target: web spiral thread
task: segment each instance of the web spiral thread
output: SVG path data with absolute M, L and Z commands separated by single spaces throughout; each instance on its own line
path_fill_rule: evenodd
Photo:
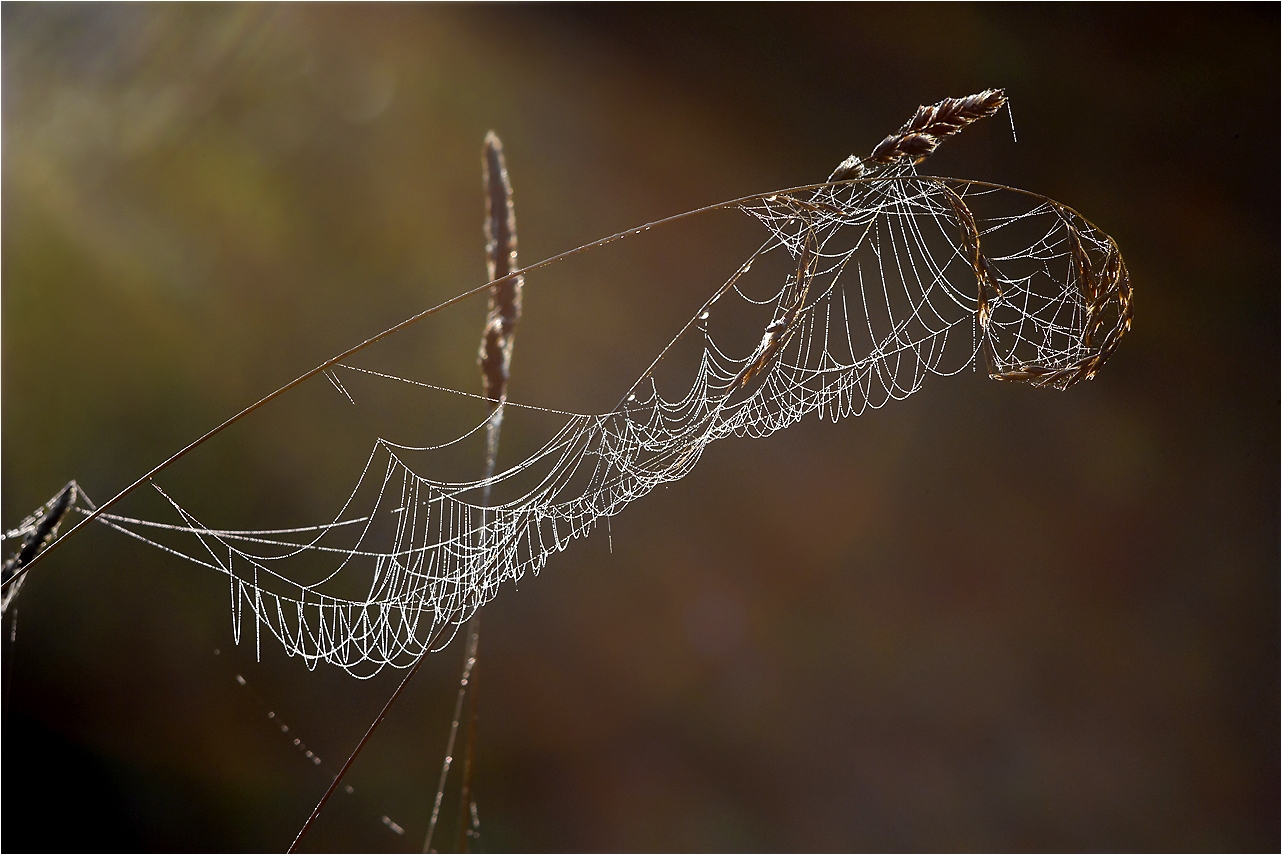
M 463 623 L 510 582 L 541 571 L 551 556 L 649 492 L 690 473 L 709 444 L 726 437 L 766 437 L 812 414 L 834 421 L 874 410 L 919 391 L 929 379 L 981 366 L 992 378 L 1063 390 L 1095 375 L 1130 325 L 1131 293 L 1125 266 L 1113 240 L 1063 205 L 1038 196 L 968 181 L 920 176 L 907 158 L 804 193 L 778 193 L 739 206 L 766 229 L 766 241 L 723 283 L 664 351 L 691 341 L 702 351 L 681 394 L 664 395 L 653 365 L 611 411 L 595 415 L 561 414 L 562 426 L 541 449 L 517 465 L 478 481 L 448 482 L 419 471 L 405 447 L 380 438 L 347 502 L 331 522 L 301 529 L 233 531 L 211 529 L 166 493 L 177 520 L 165 523 L 104 513 L 103 523 L 222 574 L 227 580 L 235 637 L 272 638 L 310 665 L 325 661 L 365 679 L 387 666 L 407 667 L 427 652 L 445 646 Z M 301 583 L 290 567 L 301 558 L 328 562 L 321 579 Z M 370 579 L 364 597 L 343 596 L 333 590 L 343 578 Z M 742 318 L 756 315 L 760 343 L 742 343 Z M 482 495 L 507 485 L 516 497 L 486 505 Z

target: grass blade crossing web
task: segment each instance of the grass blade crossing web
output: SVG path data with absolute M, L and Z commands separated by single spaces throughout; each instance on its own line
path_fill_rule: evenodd
M 523 277 L 504 278 L 519 268 L 516 225 L 511 186 L 499 137 L 492 130 L 486 136 L 483 158 L 483 180 L 486 208 L 484 223 L 488 274 L 491 281 L 499 282 L 490 291 L 489 304 L 478 357 L 485 395 L 489 404 L 484 472 L 487 480 L 494 476 L 516 326 L 521 317 Z M 467 641 L 457 700 L 423 851 L 430 852 L 450 767 L 466 694 L 468 709 L 460 798 L 459 829 L 459 852 L 466 851 L 469 840 L 479 837 L 479 816 L 471 796 L 471 778 L 477 721 L 475 668 L 478 656 L 480 612 L 470 618 L 464 631 Z M 487 484 L 482 493 L 482 507 L 488 507 L 490 490 Z

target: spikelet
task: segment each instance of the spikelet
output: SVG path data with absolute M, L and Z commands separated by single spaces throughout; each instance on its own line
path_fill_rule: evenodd
M 830 175 L 827 180 L 830 182 L 858 178 L 862 176 L 865 170 L 862 160 L 856 155 L 852 154 L 843 161 L 837 167 Z
M 492 131 L 486 135 L 483 165 L 486 202 L 485 230 L 488 274 L 491 281 L 506 276 L 518 267 L 516 228 L 511 189 L 499 137 Z M 479 357 L 485 396 L 491 399 L 491 410 L 506 398 L 515 327 L 520 319 L 523 277 L 518 276 L 492 286 L 489 295 L 489 306 L 480 348 Z
M 947 98 L 932 106 L 920 106 L 913 117 L 896 132 L 883 139 L 873 150 L 868 162 L 883 165 L 905 158 L 918 162 L 931 154 L 943 140 L 957 133 L 975 121 L 992 115 L 1006 103 L 1006 97 L 1003 89 L 989 89 L 977 94 L 962 98 Z

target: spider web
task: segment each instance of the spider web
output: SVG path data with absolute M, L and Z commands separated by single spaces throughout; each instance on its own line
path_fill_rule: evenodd
M 234 635 L 239 644 L 249 622 L 257 646 L 267 635 L 312 667 L 323 660 L 365 679 L 387 666 L 407 667 L 426 653 L 446 646 L 463 623 L 508 583 L 539 572 L 552 556 L 657 487 L 684 478 L 711 443 L 727 437 L 767 437 L 813 413 L 833 421 L 874 410 L 919 391 L 930 377 L 951 375 L 982 365 L 992 378 L 1063 389 L 1094 375 L 1130 324 L 1130 287 L 1114 241 L 1068 208 L 1037 195 L 976 182 L 919 175 L 911 164 L 902 160 L 853 180 L 755 198 L 735 205 L 765 228 L 765 241 L 720 286 L 612 410 L 601 414 L 578 414 L 505 402 L 489 418 L 501 418 L 505 407 L 540 411 L 560 419 L 560 427 L 538 451 L 506 470 L 472 482 L 434 479 L 420 459 L 482 431 L 488 419 L 442 446 L 414 447 L 379 438 L 342 509 L 327 523 L 291 529 L 227 530 L 210 528 L 155 484 L 177 517 L 172 523 L 103 513 L 102 523 L 227 577 Z M 343 363 L 327 375 L 344 396 L 343 374 L 437 389 L 419 381 Z M 665 394 L 659 378 L 679 351 L 698 354 L 676 394 Z M 486 502 L 490 489 L 506 500 Z

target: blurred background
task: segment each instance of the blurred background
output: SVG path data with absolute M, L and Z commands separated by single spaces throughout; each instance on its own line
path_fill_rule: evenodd
M 1278 6 L 464 6 L 4 4 L 3 11 L 3 520 L 11 528 L 73 477 L 99 503 L 206 429 L 342 348 L 485 279 L 480 158 L 487 129 L 505 141 L 524 263 L 663 216 L 736 196 L 822 180 L 848 153 L 864 153 L 922 104 L 1002 85 L 1011 98 L 1017 143 L 1004 113 L 943 146 L 924 171 L 1010 183 L 1070 204 L 1118 240 L 1136 287 L 1136 326 L 1099 378 L 1063 394 L 988 382 L 981 374 L 934 380 L 912 399 L 837 425 L 809 420 L 767 440 L 714 444 L 691 477 L 644 499 L 484 609 L 475 786 L 484 850 L 1275 850 L 1279 844 L 1279 11 Z M 233 639 L 222 579 L 95 525 L 35 568 L 6 622 L 2 840 L 5 850 L 284 850 L 401 675 L 391 670 L 365 682 Z M 762 233 L 743 215 L 728 214 L 624 243 L 530 278 L 513 360 L 512 398 L 552 407 L 604 410 Z M 331 511 L 369 447 L 330 424 L 306 392 L 234 429 L 162 479 L 209 520 L 265 525 Z M 463 657 L 457 642 L 421 670 L 304 843 L 304 850 L 420 851 Z M 476 299 L 411 331 L 384 355 L 419 379 L 479 392 L 475 355 L 485 304 Z M 389 423 L 447 439 L 477 415 L 409 394 L 387 402 Z M 457 847 L 456 795 L 448 797 L 435 846 Z M 503 443 L 509 464 L 533 440 L 514 427 Z M 277 723 L 324 761 L 314 765 Z

